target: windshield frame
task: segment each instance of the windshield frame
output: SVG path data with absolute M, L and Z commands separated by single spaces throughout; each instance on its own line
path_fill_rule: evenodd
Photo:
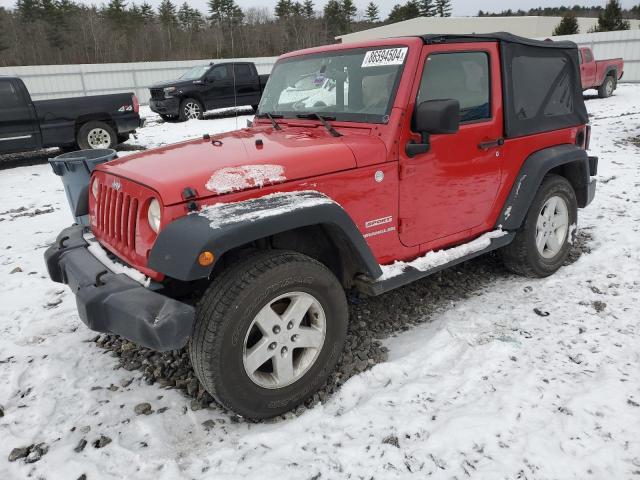
M 407 52 L 402 64 L 398 65 L 398 69 L 385 111 L 383 114 L 344 112 L 321 110 L 313 112 L 312 110 L 291 110 L 287 111 L 283 110 L 266 111 L 262 109 L 262 99 L 257 114 L 269 113 L 279 118 L 300 120 L 297 116 L 299 114 L 317 113 L 334 121 L 339 122 L 385 124 L 389 122 L 391 112 L 395 103 L 399 87 L 404 74 L 404 70 L 411 52 L 411 46 L 403 43 L 390 43 L 385 44 L 339 49 L 334 49 L 304 54 L 289 56 L 278 60 L 272 70 L 269 80 L 270 81 L 273 74 L 273 70 L 281 65 L 295 61 L 326 57 L 334 57 L 351 55 L 376 50 L 382 50 L 396 48 L 407 48 Z M 269 84 L 268 82 L 265 91 Z

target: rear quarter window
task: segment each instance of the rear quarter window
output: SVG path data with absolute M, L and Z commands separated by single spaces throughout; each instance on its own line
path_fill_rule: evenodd
M 18 107 L 23 105 L 21 96 L 17 90 L 12 82 L 8 80 L 0 80 L 0 108 L 13 108 Z

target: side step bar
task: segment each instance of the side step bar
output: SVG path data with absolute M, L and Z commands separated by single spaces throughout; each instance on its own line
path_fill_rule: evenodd
M 489 246 L 481 250 L 479 250 L 426 270 L 422 271 L 408 265 L 401 274 L 382 280 L 375 280 L 363 275 L 357 277 L 354 282 L 354 287 L 359 291 L 367 295 L 373 296 L 377 296 L 438 272 L 509 244 L 515 236 L 515 232 L 510 232 L 497 238 L 492 238 Z

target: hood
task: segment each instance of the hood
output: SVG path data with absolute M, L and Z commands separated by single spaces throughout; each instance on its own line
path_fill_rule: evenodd
M 165 206 L 182 202 L 182 192 L 187 186 L 195 190 L 198 198 L 221 195 L 262 186 L 298 180 L 355 168 L 356 162 L 352 150 L 342 141 L 343 137 L 332 137 L 322 128 L 286 127 L 278 132 L 269 126 L 241 130 L 176 144 L 139 153 L 99 165 L 97 169 L 147 186 L 159 193 Z
M 178 87 L 185 86 L 193 84 L 194 80 L 175 79 L 177 80 L 165 81 L 154 84 L 149 87 L 151 89 L 160 89 L 172 86 Z

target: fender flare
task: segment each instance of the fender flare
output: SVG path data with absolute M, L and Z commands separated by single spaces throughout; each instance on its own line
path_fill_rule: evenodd
M 314 191 L 296 191 L 285 193 L 278 193 L 233 203 L 219 203 L 205 207 L 201 210 L 176 219 L 161 230 L 149 254 L 148 267 L 178 280 L 187 281 L 209 278 L 215 264 L 205 267 L 198 264 L 198 257 L 203 250 L 213 252 L 217 261 L 229 250 L 269 236 L 306 226 L 325 225 L 338 229 L 350 245 L 337 245 L 342 248 L 350 248 L 357 258 L 361 271 L 375 278 L 383 274 L 380 267 L 364 238 L 350 217 L 341 206 L 322 193 Z
M 617 66 L 613 65 L 608 67 L 607 68 L 602 78 L 602 82 L 603 84 L 607 76 L 612 72 L 614 72 L 613 78 L 616 83 L 618 82 L 618 75 Z
M 565 144 L 540 150 L 530 155 L 523 164 L 513 184 L 508 197 L 496 222 L 495 227 L 507 230 L 516 230 L 521 226 L 532 202 L 544 178 L 552 169 L 564 166 L 563 174 L 571 183 L 575 191 L 579 207 L 584 207 L 589 203 L 588 192 L 590 180 L 590 171 L 589 158 L 586 151 L 575 145 Z

